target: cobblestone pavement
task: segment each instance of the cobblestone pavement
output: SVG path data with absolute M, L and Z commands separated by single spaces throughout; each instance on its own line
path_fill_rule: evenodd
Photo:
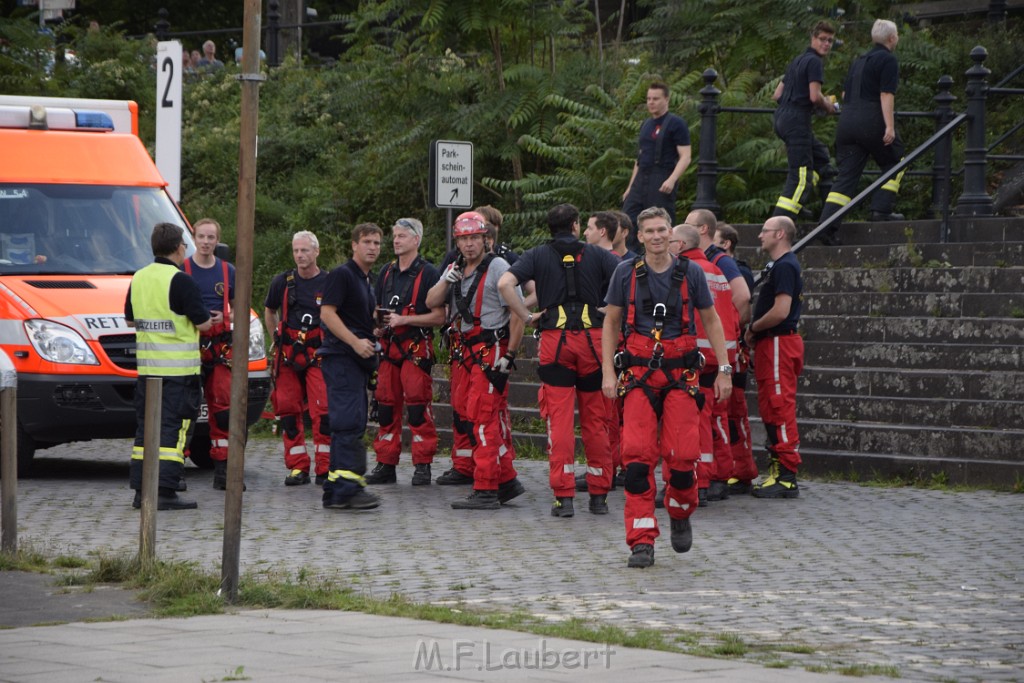
M 766 502 L 746 496 L 712 504 L 694 516 L 695 547 L 687 555 L 674 555 L 667 539 L 667 516 L 658 511 L 666 534 L 658 541 L 654 568 L 627 570 L 621 491 L 609 494 L 611 516 L 593 516 L 586 511 L 586 495 L 579 499 L 574 519 L 551 518 L 546 462 L 518 462 L 527 493 L 498 512 L 453 511 L 449 502 L 468 493 L 466 487 L 410 487 L 412 465 L 404 454 L 397 485 L 376 487 L 384 502 L 379 510 L 356 513 L 323 510 L 316 486 L 283 487 L 285 470 L 277 441 L 253 438 L 247 451 L 241 559 L 243 573 L 306 571 L 338 580 L 381 599 L 397 593 L 415 601 L 527 611 L 556 621 L 576 617 L 630 629 L 660 629 L 713 646 L 732 636 L 747 644 L 746 661 L 833 671 L 882 673 L 913 681 L 1011 681 L 1024 679 L 1024 496 L 999 493 L 874 488 L 842 483 L 802 482 L 799 500 Z M 138 512 L 131 510 L 127 479 L 128 441 L 101 441 L 57 447 L 37 453 L 37 477 L 19 482 L 19 541 L 40 550 L 84 555 L 94 552 L 134 552 L 138 542 Z M 188 468 L 189 495 L 199 501 L 199 511 L 159 512 L 157 544 L 160 558 L 196 561 L 205 568 L 219 570 L 223 541 L 223 493 L 212 490 L 210 472 Z M 449 465 L 444 458 L 433 466 L 435 477 Z

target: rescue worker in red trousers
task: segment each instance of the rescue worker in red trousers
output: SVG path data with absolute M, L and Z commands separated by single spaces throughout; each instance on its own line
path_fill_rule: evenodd
M 184 467 L 184 448 L 201 400 L 199 335 L 221 321 L 220 312 L 211 315 L 203 303 L 202 296 L 196 283 L 178 269 L 185 259 L 186 247 L 183 228 L 169 223 L 159 223 L 154 228 L 150 239 L 155 261 L 135 273 L 127 293 L 124 312 L 127 325 L 136 329 L 138 372 L 134 401 L 137 423 L 130 464 L 130 487 L 135 490 L 132 507 L 141 508 L 141 497 L 145 423 L 146 386 L 148 377 L 160 377 L 162 381 L 159 438 L 158 510 L 197 509 L 197 502 L 180 498 L 176 492 Z
M 193 225 L 196 253 L 184 261 L 184 270 L 196 281 L 203 295 L 204 304 L 213 312 L 221 312 L 223 320 L 201 335 L 200 344 L 202 363 L 203 397 L 207 405 L 209 430 L 211 444 L 210 455 L 214 465 L 213 489 L 226 490 L 232 347 L 233 305 L 236 267 L 213 254 L 221 238 L 221 227 L 217 221 L 204 217 Z
M 522 321 L 510 314 L 498 291 L 497 282 L 508 269 L 508 262 L 488 252 L 485 241 L 487 231 L 485 219 L 478 212 L 465 212 L 458 217 L 453 226 L 453 235 L 462 258 L 448 266 L 436 284 L 429 290 L 426 302 L 430 308 L 441 306 L 447 301 L 457 317 L 453 324 L 464 359 L 468 364 L 468 390 L 458 393 L 453 390 L 453 409 L 471 423 L 474 491 L 466 498 L 451 503 L 453 509 L 493 510 L 526 492 L 516 475 L 507 406 L 507 384 L 524 328 Z
M 796 237 L 796 226 L 788 217 L 772 217 L 765 222 L 759 236 L 762 250 L 772 259 L 766 267 L 751 323 L 745 335 L 746 341 L 754 350 L 755 378 L 757 382 L 759 411 L 768 436 L 770 463 L 768 477 L 753 489 L 753 496 L 760 498 L 798 498 L 797 472 L 801 462 L 796 414 L 796 386 L 804 361 L 804 342 L 797 329 L 801 312 L 803 286 L 800 266 L 791 249 Z
M 699 249 L 699 234 L 696 228 L 687 224 L 674 227 L 671 241 L 679 245 L 677 249 L 672 249 L 699 266 L 704 273 L 725 336 L 726 358 L 716 357 L 700 320 L 696 320 L 697 326 L 698 347 L 705 356 L 705 366 L 698 380 L 705 398 L 701 413 L 701 456 L 697 468 L 699 506 L 706 506 L 708 500 L 725 500 L 728 496 L 727 480 L 732 475 L 733 461 L 728 429 L 728 402 L 714 401 L 714 384 L 719 373 L 731 377 L 736 361 L 737 342 L 740 332 L 728 282 L 720 269 L 708 260 L 703 251 Z
M 353 228 L 351 236 L 352 258 L 331 271 L 326 282 L 321 309 L 323 342 L 318 353 L 328 393 L 328 406 L 332 440 L 330 468 L 322 498 L 323 508 L 343 510 L 364 510 L 376 508 L 380 503 L 379 497 L 368 491 L 364 475 L 366 471 L 366 447 L 363 441 L 368 419 L 368 391 L 370 380 L 377 370 L 379 345 L 374 334 L 374 296 L 369 272 L 379 256 L 382 231 L 375 223 L 360 223 Z
M 733 457 L 733 470 L 727 481 L 730 495 L 743 495 L 751 493 L 752 481 L 758 477 L 757 467 L 753 457 L 752 440 L 747 402 L 745 394 L 751 351 L 740 334 L 738 341 L 737 356 L 733 374 L 733 391 L 730 397 L 728 410 L 730 443 Z M 743 260 L 736 258 L 735 251 L 739 241 L 738 231 L 729 224 L 718 222 L 715 233 L 715 244 L 733 258 L 750 290 L 753 291 L 754 283 L 753 274 L 748 264 Z
M 586 242 L 609 251 L 621 259 L 623 257 L 615 252 L 615 245 L 620 239 L 620 219 L 616 211 L 602 211 L 590 216 L 584 234 Z M 617 399 L 608 402 L 608 412 L 606 424 L 612 461 L 613 478 L 611 490 L 624 485 L 624 472 L 621 465 L 621 400 Z M 577 492 L 588 492 L 587 472 L 576 475 L 575 487 Z M 625 236 L 620 241 L 624 245 Z M 628 216 L 622 215 L 628 222 Z
M 693 543 L 690 517 L 698 506 L 695 466 L 699 455 L 698 420 L 702 399 L 697 380 L 703 362 L 696 341 L 695 315 L 699 315 L 717 357 L 726 358 L 724 334 L 700 266 L 669 254 L 670 220 L 666 210 L 653 206 L 638 214 L 639 238 L 646 251 L 644 258 L 619 264 L 609 285 L 602 341 L 602 390 L 609 399 L 624 393 L 622 448 L 626 468 L 625 499 L 626 540 L 631 549 L 628 567 L 643 568 L 654 564 L 654 543 L 659 533 L 655 512 L 655 465 L 660 455 L 668 461 L 670 475 L 664 502 L 671 522 L 671 545 L 677 553 L 687 552 Z M 715 399 L 725 402 L 731 391 L 731 381 L 723 372 L 715 380 Z M 623 350 L 616 354 L 619 333 L 624 336 Z
M 388 484 L 397 482 L 396 469 L 401 454 L 402 410 L 406 406 L 412 436 L 411 451 L 414 468 L 411 485 L 418 486 L 431 484 L 431 465 L 437 449 L 437 433 L 432 412 L 433 327 L 444 323 L 444 306 L 426 307 L 427 290 L 439 279 L 438 271 L 418 253 L 423 234 L 422 222 L 414 218 L 400 218 L 391 229 L 396 260 L 385 266 L 378 276 L 376 290 L 378 322 L 380 326 L 381 361 L 374 398 L 380 427 L 374 441 L 377 465 L 366 477 L 367 484 Z
M 575 400 L 579 406 L 579 415 L 588 473 L 589 511 L 594 514 L 608 514 L 606 498 L 614 476 L 607 427 L 610 406 L 601 392 L 601 334 L 603 295 L 619 261 L 609 250 L 579 241 L 579 211 L 572 204 L 559 204 L 548 212 L 547 219 L 552 241 L 526 251 L 497 284 L 509 307 L 521 320 L 540 329 L 538 374 L 541 382 L 538 398 L 540 413 L 546 424 L 549 446 L 549 482 L 555 497 L 551 512 L 552 516 L 568 518 L 574 516 Z M 515 287 L 529 281 L 535 282 L 538 314 L 532 314 L 519 297 Z
M 824 77 L 823 59 L 831 49 L 835 34 L 835 28 L 827 21 L 819 21 L 812 30 L 809 47 L 788 65 L 785 74 L 773 94 L 773 98 L 778 104 L 774 116 L 774 130 L 787 146 L 788 174 L 772 215 L 789 217 L 795 220 L 799 218 L 815 187 L 823 200 L 828 194 L 836 169 L 831 166 L 828 147 L 813 135 L 813 114 L 815 110 L 825 115 L 834 113 L 834 105 L 822 92 Z
M 295 268 L 279 274 L 271 281 L 264 304 L 264 318 L 268 332 L 274 341 L 272 364 L 274 387 L 271 399 L 275 415 L 279 418 L 284 450 L 284 463 L 289 472 L 284 481 L 286 486 L 309 485 L 311 461 L 306 447 L 304 414 L 308 406 L 312 427 L 316 483 L 321 486 L 326 479 L 330 463 L 330 441 L 331 435 L 325 383 L 316 350 L 321 346 L 320 309 L 328 273 L 318 266 L 319 242 L 315 234 L 306 230 L 293 234 L 292 251 Z
M 705 209 L 695 209 L 689 213 L 685 222 L 696 227 L 700 236 L 699 248 L 703 250 L 708 260 L 722 271 L 728 281 L 731 292 L 731 296 L 740 330 L 750 321 L 751 289 L 734 259 L 713 243 L 718 221 L 712 211 Z M 708 500 L 727 499 L 729 492 L 727 485 L 728 474 L 722 472 L 724 480 L 718 479 L 724 485 L 716 484 L 713 491 L 709 487 Z M 712 435 L 716 443 L 723 436 L 724 431 L 715 430 Z M 730 359 L 735 360 L 735 350 L 731 350 Z M 725 443 L 719 444 L 719 448 L 725 448 Z M 736 337 L 741 336 L 737 330 Z

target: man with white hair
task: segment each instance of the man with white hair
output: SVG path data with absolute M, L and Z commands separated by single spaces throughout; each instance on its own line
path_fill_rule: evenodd
M 412 439 L 411 449 L 414 472 L 411 482 L 413 486 L 431 485 L 431 465 L 437 449 L 437 434 L 431 407 L 432 399 L 433 327 L 444 323 L 444 306 L 430 307 L 426 302 L 427 292 L 440 276 L 436 268 L 418 253 L 423 234 L 423 224 L 415 218 L 398 218 L 392 229 L 395 260 L 384 267 L 377 278 L 376 290 L 378 336 L 381 344 L 381 360 L 374 397 L 380 427 L 373 444 L 377 459 L 376 468 L 365 477 L 368 484 L 389 484 L 397 482 L 396 469 L 400 457 L 402 430 L 401 410 L 406 406 Z
M 301 231 L 294 234 L 292 241 L 292 253 L 296 267 L 277 275 L 271 282 L 264 304 L 264 318 L 268 332 L 274 341 L 274 354 L 272 362 L 274 389 L 271 398 L 275 414 L 280 420 L 285 465 L 289 472 L 285 479 L 285 486 L 309 485 L 311 461 L 306 447 L 304 421 L 304 413 L 307 405 L 312 423 L 316 479 L 318 486 L 323 484 L 329 471 L 331 435 L 329 425 L 326 387 L 316 350 L 321 346 L 320 308 L 328 273 L 318 266 L 319 240 L 311 231 Z
M 859 57 L 851 66 L 844 84 L 843 106 L 836 134 L 837 178 L 827 199 L 818 223 L 823 222 L 849 203 L 857 191 L 858 183 L 870 155 L 883 173 L 897 164 L 904 156 L 904 146 L 895 128 L 895 109 L 894 100 L 899 78 L 898 62 L 893 53 L 899 40 L 897 26 L 891 21 L 879 19 L 874 24 L 871 34 L 874 45 L 872 49 Z M 885 183 L 872 197 L 870 221 L 902 220 L 903 216 L 893 212 L 902 175 L 902 172 Z M 839 244 L 837 222 L 818 238 L 827 245 Z

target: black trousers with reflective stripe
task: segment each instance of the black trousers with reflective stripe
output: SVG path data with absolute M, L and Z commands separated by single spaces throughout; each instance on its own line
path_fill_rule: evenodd
M 160 449 L 182 451 L 187 447 L 201 405 L 202 395 L 200 374 L 183 377 L 163 377 L 160 434 Z M 137 421 L 134 445 L 135 449 L 144 447 L 146 389 L 147 380 L 146 376 L 138 376 L 134 400 Z M 161 458 L 160 462 L 159 487 L 175 489 L 183 471 L 183 463 Z M 143 461 L 133 456 L 130 469 L 130 487 L 136 490 L 141 490 Z

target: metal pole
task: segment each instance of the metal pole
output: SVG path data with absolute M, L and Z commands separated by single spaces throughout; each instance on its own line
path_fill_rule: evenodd
M 943 242 L 947 241 L 948 219 L 950 200 L 950 178 L 952 159 L 952 139 L 947 135 L 936 145 L 933 159 L 932 172 L 933 182 L 931 216 L 942 220 L 943 228 L 941 232 Z M 952 104 L 957 98 L 950 93 L 954 80 L 948 75 L 942 75 L 937 82 L 938 94 L 933 98 L 936 103 L 935 118 L 935 129 L 940 131 L 953 117 Z
M 268 41 L 267 54 L 268 64 L 273 67 L 280 66 L 279 43 L 280 22 L 279 3 L 275 0 L 268 1 L 268 26 L 267 37 Z
M 227 478 L 221 588 L 222 594 L 230 604 L 237 600 L 239 576 L 245 445 L 247 430 L 249 338 L 249 316 L 252 294 L 253 248 L 256 178 L 256 147 L 258 128 L 259 84 L 264 79 L 259 70 L 261 0 L 245 0 L 242 73 L 239 77 L 242 85 L 237 218 L 235 311 L 232 341 L 232 369 Z
M 160 8 L 158 11 L 159 18 L 155 26 L 156 36 L 159 41 L 167 41 L 170 27 L 168 19 L 169 14 L 167 8 Z
M 986 158 L 987 154 L 985 113 L 988 86 L 986 80 L 991 71 L 982 65 L 988 55 L 984 47 L 977 46 L 969 53 L 975 64 L 965 72 L 968 79 L 966 88 L 967 100 L 967 127 L 964 151 L 964 189 L 956 206 L 955 213 L 961 216 L 994 216 L 994 203 L 986 191 Z
M 14 555 L 17 551 L 17 411 L 16 407 L 17 385 L 17 373 L 13 364 L 6 352 L 0 351 L 0 425 L 7 425 L 7 428 L 0 430 L 0 485 L 0 527 L 2 525 L 0 547 L 4 553 Z
M 445 228 L 446 242 L 446 254 L 451 251 L 452 247 L 453 239 L 452 235 L 453 213 L 452 209 L 450 207 L 446 209 L 446 224 Z
M 718 170 L 717 155 L 717 128 L 718 98 L 721 92 L 713 85 L 718 76 L 714 69 L 709 68 L 702 74 L 706 86 L 701 89 L 702 101 L 698 108 L 701 116 L 700 138 L 698 158 L 696 197 L 693 208 L 709 209 L 717 215 L 721 215 L 721 207 L 717 201 L 716 192 Z
M 139 556 L 142 563 L 151 563 L 155 558 L 155 550 L 157 530 L 156 520 L 159 472 L 159 457 L 162 414 L 162 379 L 158 377 L 147 377 L 145 381 L 144 432 L 144 446 L 141 497 L 140 535 Z

